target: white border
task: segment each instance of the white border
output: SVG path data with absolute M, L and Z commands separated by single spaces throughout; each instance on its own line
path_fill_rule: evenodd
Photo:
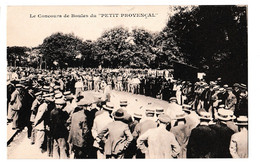
M 1 130 L 0 157 L 4 162 L 7 158 L 6 147 L 6 84 L 6 26 L 6 13 L 7 6 L 30 5 L 30 6 L 37 5 L 198 5 L 196 4 L 205 5 L 233 5 L 237 4 L 248 5 L 248 13 L 249 19 L 248 23 L 249 47 L 248 57 L 249 69 L 249 159 L 243 159 L 243 161 L 258 160 L 260 156 L 259 155 L 259 131 L 260 127 L 258 123 L 260 122 L 258 119 L 260 107 L 258 101 L 260 96 L 259 94 L 260 90 L 259 85 L 260 81 L 259 79 L 260 69 L 259 65 L 260 57 L 260 48 L 259 32 L 260 28 L 259 23 L 260 18 L 259 17 L 260 13 L 258 0 L 214 0 L 216 1 L 210 0 L 102 0 L 90 2 L 86 0 L 0 0 L 1 7 L 0 10 L 0 58 L 1 61 L 0 66 L 1 74 L 0 85 L 1 95 L 0 99 L 2 104 L 1 117 L 1 124 L 0 126 Z M 221 160 L 219 159 L 211 159 L 214 160 Z M 228 159 L 223 161 L 229 161 Z

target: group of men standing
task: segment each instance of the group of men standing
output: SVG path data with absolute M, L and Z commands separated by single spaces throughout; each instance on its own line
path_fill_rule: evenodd
M 19 129 L 28 128 L 28 136 L 31 140 L 31 144 L 36 145 L 39 150 L 54 158 L 93 158 L 103 159 L 110 158 L 149 158 L 153 159 L 174 158 L 246 158 L 248 154 L 247 145 L 247 90 L 245 84 L 235 84 L 232 88 L 217 81 L 212 81 L 208 84 L 202 80 L 193 84 L 189 82 L 185 82 L 178 80 L 174 80 L 171 92 L 172 94 L 167 97 L 169 102 L 168 107 L 159 107 L 152 103 L 141 105 L 129 106 L 128 100 L 121 99 L 118 107 L 110 96 L 110 94 L 105 91 L 106 87 L 112 88 L 113 81 L 104 80 L 103 86 L 92 84 L 84 88 L 83 76 L 76 73 L 74 85 L 69 86 L 71 83 L 59 74 L 52 74 L 50 75 L 41 73 L 42 77 L 38 75 L 34 75 L 30 77 L 25 75 L 8 83 L 8 122 L 13 124 L 13 129 Z M 87 90 L 93 92 L 86 95 L 83 92 Z M 121 84 L 117 86 L 116 90 L 120 90 Z M 48 77 L 52 78 L 49 80 L 45 79 Z

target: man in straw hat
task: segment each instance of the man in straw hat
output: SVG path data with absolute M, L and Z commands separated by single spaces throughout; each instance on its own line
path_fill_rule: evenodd
M 216 115 L 216 118 L 219 120 L 215 123 L 217 124 L 210 125 L 211 128 L 216 131 L 216 136 L 215 140 L 217 141 L 215 146 L 216 150 L 216 157 L 219 158 L 231 158 L 231 155 L 229 151 L 229 146 L 231 137 L 234 133 L 234 131 L 227 126 L 227 122 L 232 120 L 232 116 L 233 112 L 230 110 L 222 109 L 218 109 L 218 111 Z
M 99 142 L 102 142 L 101 141 L 105 135 L 106 134 L 108 134 L 106 143 L 105 144 L 104 149 L 104 153 L 106 156 L 106 158 L 117 159 L 123 159 L 124 157 L 124 151 L 126 150 L 133 139 L 133 137 L 128 126 L 128 125 L 121 121 L 123 120 L 125 116 L 124 112 L 126 112 L 123 109 L 119 108 L 118 110 L 113 113 L 114 119 L 115 121 L 112 122 L 107 125 L 101 130 L 96 139 L 98 143 Z
M 176 122 L 174 126 L 172 127 L 171 128 L 170 132 L 171 132 L 175 135 L 176 139 L 179 144 L 181 148 L 180 154 L 176 157 L 181 158 L 186 158 L 186 148 L 189 138 L 190 134 L 190 130 L 187 124 L 186 125 L 186 121 L 185 117 L 186 115 L 184 111 L 178 111 L 180 112 L 176 112 L 176 114 L 175 118 Z
M 185 120 L 187 127 L 191 130 L 197 126 L 200 122 L 200 118 L 198 114 L 192 109 L 192 105 L 183 104 L 182 106 L 182 110 L 184 111 L 186 115 L 185 116 Z
M 164 108 L 160 107 L 157 107 L 155 110 L 156 117 L 158 118 L 159 115 L 164 114 Z
M 52 100 L 49 98 L 49 94 L 46 94 L 42 96 L 43 100 L 42 104 L 40 105 L 38 109 L 35 117 L 33 126 L 35 130 L 36 136 L 35 143 L 37 147 L 41 149 L 42 152 L 45 151 L 44 144 L 44 142 L 46 130 L 45 124 L 46 118 L 45 116 L 48 109 L 48 104 L 49 100 Z
M 105 126 L 113 121 L 111 114 L 114 109 L 114 107 L 113 103 L 109 102 L 107 102 L 106 105 L 103 105 L 103 113 L 95 117 L 93 124 L 92 130 L 92 135 L 94 139 L 96 139 L 98 135 L 98 134 Z M 97 148 L 97 158 L 100 159 L 104 159 L 107 157 L 104 154 L 102 146 L 101 146 L 96 142 L 98 141 L 94 141 L 94 142 L 93 146 Z M 102 145 L 104 144 L 99 143 Z
M 143 134 L 150 129 L 158 127 L 157 126 L 157 122 L 155 120 L 155 112 L 154 108 L 150 105 L 149 104 L 145 110 L 145 115 L 136 125 L 132 134 L 135 140 L 136 140 Z M 136 158 L 145 158 L 145 154 L 140 151 L 140 149 L 137 150 Z
M 62 94 L 64 94 L 64 98 L 66 102 L 66 106 L 65 106 L 64 110 L 68 112 L 69 115 L 71 115 L 74 110 L 74 109 L 76 106 L 72 104 L 73 99 L 74 101 L 74 96 L 72 95 L 70 91 L 65 92 Z
M 35 99 L 32 104 L 31 111 L 30 121 L 32 126 L 34 126 L 33 124 L 35 120 L 36 115 L 39 107 L 42 103 L 43 99 L 42 101 L 42 92 L 40 91 L 41 92 L 37 92 L 35 95 L 36 98 Z M 31 140 L 31 144 L 34 144 L 35 142 L 35 130 L 36 129 L 32 128 Z
M 53 158 L 58 159 L 66 159 L 68 158 L 67 151 L 67 143 L 68 133 L 69 133 L 67 129 L 67 119 L 69 118 L 69 114 L 65 111 L 63 110 L 66 104 L 66 103 L 63 98 L 55 100 L 55 108 L 51 111 L 50 116 L 51 130 L 54 141 L 53 148 Z
M 156 128 L 150 129 L 140 136 L 137 140 L 137 146 L 144 154 L 145 152 L 145 158 L 148 159 L 167 159 L 175 157 L 179 154 L 180 150 L 180 147 L 174 135 L 175 134 L 173 134 L 166 130 L 167 125 L 169 125 L 171 121 L 171 119 L 168 115 L 164 114 L 160 114 L 158 118 L 158 127 Z M 146 142 L 147 140 L 148 146 L 147 148 L 144 143 Z
M 177 98 L 175 97 L 171 97 L 169 100 L 169 105 L 165 112 L 165 114 L 166 114 L 171 117 L 171 125 L 174 125 L 175 121 L 175 118 L 174 120 L 176 113 L 177 112 L 182 110 L 182 106 L 178 104 L 177 103 Z
M 229 148 L 231 156 L 234 158 L 248 158 L 248 123 L 248 118 L 245 116 L 239 116 L 237 119 L 237 121 L 236 126 L 237 124 L 239 128 L 239 132 L 232 135 Z
M 214 130 L 209 127 L 209 123 L 212 119 L 209 112 L 201 111 L 200 112 L 200 123 L 196 128 L 192 129 L 187 147 L 187 158 L 210 158 L 215 157 L 215 149 L 216 134 L 215 130 Z
M 131 132 L 133 136 L 134 138 L 133 140 L 126 151 L 125 156 L 125 158 L 132 158 L 137 157 L 138 159 L 138 153 L 139 153 L 141 152 L 137 151 L 136 142 L 136 137 L 134 137 L 137 134 L 133 133 L 135 129 L 135 127 L 140 123 L 140 119 L 141 120 L 143 115 L 142 114 L 142 110 L 140 109 L 136 109 L 134 113 L 133 114 L 133 120 L 134 118 L 133 122 L 130 123 L 129 127 Z

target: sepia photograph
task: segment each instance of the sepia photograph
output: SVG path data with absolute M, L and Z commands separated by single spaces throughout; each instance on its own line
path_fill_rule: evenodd
M 7 159 L 179 159 L 202 158 L 248 158 L 248 5 L 243 5 L 132 5 L 112 6 L 7 6 L 7 43 L 6 47 L 7 77 L 6 85 L 7 89 L 7 112 L 5 121 L 7 126 Z

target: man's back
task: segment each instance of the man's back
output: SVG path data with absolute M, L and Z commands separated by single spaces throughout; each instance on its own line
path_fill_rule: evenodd
M 149 130 L 139 137 L 137 141 L 137 145 L 141 144 L 139 143 L 147 140 L 148 144 L 148 150 L 146 153 L 146 159 L 168 159 L 173 157 L 171 156 L 175 156 L 179 153 L 180 149 L 179 145 L 175 138 L 174 134 L 170 133 L 170 132 L 163 128 L 158 127 L 158 128 L 149 129 Z
M 216 131 L 216 146 L 217 150 L 216 157 L 219 158 L 231 158 L 230 152 L 229 150 L 229 146 L 231 137 L 234 133 L 234 131 L 227 127 L 227 125 L 223 123 L 221 123 L 217 122 L 219 123 L 210 126 L 212 129 Z
M 247 130 L 243 130 L 240 132 L 236 133 L 232 135 L 230 143 L 230 152 L 233 158 L 248 158 L 248 132 Z
M 171 128 L 170 132 L 171 132 L 175 135 L 176 139 L 177 140 L 181 147 L 181 151 L 178 157 L 181 158 L 186 158 L 186 149 L 187 151 L 186 147 L 188 143 L 189 138 L 191 131 L 187 125 L 185 124 L 181 124 Z
M 127 124 L 126 124 L 121 121 L 114 121 L 110 123 L 106 126 L 106 127 L 102 129 L 100 133 L 98 135 L 99 139 L 102 139 L 104 135 L 108 132 L 108 138 L 105 144 L 105 154 L 108 155 L 121 153 L 125 148 L 126 147 L 129 145 L 133 138 L 131 134 L 130 130 Z
M 67 137 L 68 133 L 68 131 L 66 127 L 66 122 L 69 117 L 69 114 L 67 112 L 63 111 L 60 109 L 55 108 L 51 111 L 50 116 L 50 120 L 51 124 L 52 134 L 55 139 L 58 138 L 62 138 Z
M 84 115 L 84 110 L 83 110 L 73 113 L 72 116 L 71 127 L 69 137 L 69 141 L 73 143 L 72 144 L 77 146 L 78 147 L 83 147 L 86 142 L 87 142 L 85 138 L 89 130 L 87 126 L 87 118 L 85 114 Z
M 156 128 L 157 127 L 157 123 L 153 120 L 146 120 L 142 122 L 137 124 L 134 130 L 133 135 L 136 139 L 138 137 L 140 136 L 146 132 L 148 130 L 152 128 Z
M 199 125 L 191 131 L 191 133 L 187 147 L 187 158 L 208 158 L 213 157 L 215 156 L 215 152 L 214 150 L 216 137 L 216 132 L 208 126 L 204 125 Z
M 92 130 L 92 134 L 95 139 L 96 137 L 101 130 L 107 125 L 113 121 L 114 120 L 110 117 L 108 112 L 104 111 L 103 113 L 95 117 L 93 124 Z

